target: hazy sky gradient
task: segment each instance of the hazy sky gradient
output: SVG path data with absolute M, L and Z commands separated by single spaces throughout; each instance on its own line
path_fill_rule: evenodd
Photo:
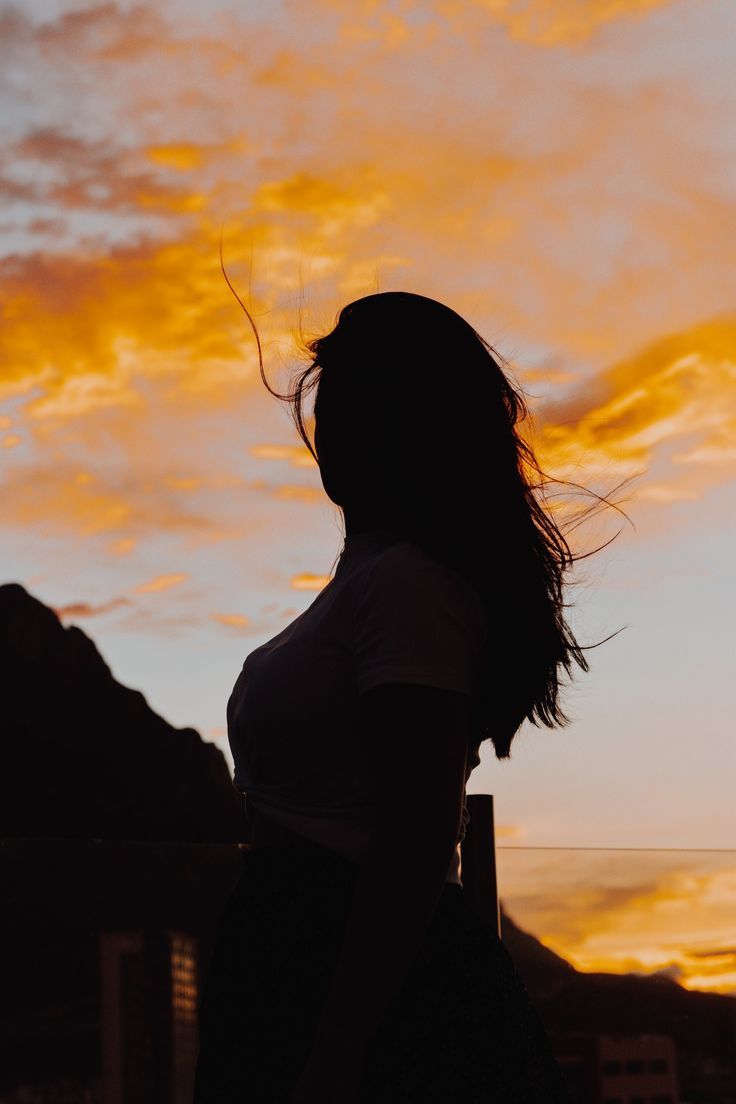
M 345 301 L 377 290 L 405 289 L 436 297 L 454 307 L 509 359 L 534 411 L 534 443 L 544 470 L 603 492 L 635 474 L 623 505 L 636 529 L 610 509 L 577 535 L 585 549 L 623 532 L 609 548 L 584 562 L 569 615 L 581 644 L 629 627 L 588 655 L 591 668 L 564 696 L 573 724 L 556 732 L 524 726 L 508 763 L 498 764 L 487 745 L 468 790 L 495 793 L 499 828 L 517 844 L 734 848 L 733 556 L 736 509 L 736 128 L 736 8 L 730 0 L 430 0 L 423 2 L 210 3 L 204 16 L 192 1 L 95 4 L 56 1 L 0 6 L 0 296 L 0 455 L 2 466 L 0 580 L 19 582 L 93 637 L 118 680 L 143 691 L 151 705 L 178 726 L 191 725 L 226 751 L 225 704 L 245 656 L 305 608 L 326 581 L 340 546 L 338 516 L 283 407 L 262 388 L 251 332 L 219 269 L 220 228 L 228 274 L 257 316 L 269 378 L 282 388 L 302 361 L 295 345 L 302 297 L 304 334 L 324 333 Z

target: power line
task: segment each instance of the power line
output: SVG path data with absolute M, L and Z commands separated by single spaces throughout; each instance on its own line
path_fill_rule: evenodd
M 690 853 L 715 853 L 736 854 L 736 848 L 711 848 L 647 847 L 561 846 L 551 845 L 547 846 L 523 845 L 504 845 L 496 844 L 496 850 L 523 850 L 566 851 L 643 852 Z

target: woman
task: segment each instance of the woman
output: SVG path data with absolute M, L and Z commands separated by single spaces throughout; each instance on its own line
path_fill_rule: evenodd
M 234 784 L 246 797 L 253 833 L 241 880 L 223 912 L 200 1010 L 200 1048 L 194 1104 L 267 1101 L 297 1104 L 416 1101 L 551 1104 L 569 1099 L 541 1022 L 497 933 L 472 912 L 463 895 L 458 848 L 466 825 L 465 786 L 483 739 L 491 739 L 497 759 L 508 758 L 512 740 L 525 719 L 551 727 L 569 723 L 558 702 L 558 670 L 588 665 L 563 616 L 562 575 L 575 559 L 551 515 L 539 503 L 529 474 L 540 467 L 514 426 L 528 410 L 481 336 L 453 310 L 431 299 L 402 291 L 365 296 L 343 308 L 333 331 L 306 344 L 312 360 L 289 395 L 272 394 L 290 400 L 298 432 L 317 461 L 325 490 L 345 517 L 345 541 L 334 576 L 302 615 L 247 657 L 227 705 L 228 732 L 235 765 Z M 313 450 L 302 417 L 303 392 L 316 383 Z

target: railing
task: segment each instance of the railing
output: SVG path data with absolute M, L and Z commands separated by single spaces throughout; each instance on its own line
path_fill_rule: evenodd
M 736 852 L 524 847 L 493 842 L 493 801 L 491 795 L 468 795 L 469 822 L 461 849 L 463 887 L 475 911 L 500 933 L 550 1034 L 579 1104 L 638 1097 L 703 1104 L 732 1104 L 736 1097 L 736 981 Z M 216 920 L 241 871 L 240 851 L 249 845 L 147 841 L 24 838 L 0 840 L 0 877 L 6 893 L 1 1034 L 5 1044 L 0 1104 L 148 1104 L 190 1104 L 185 1094 L 196 1054 L 196 993 L 207 969 Z M 141 1052 L 124 1079 L 121 1062 L 131 1063 L 144 1016 L 169 1028 L 155 1056 Z
M 561 848 L 500 845 L 494 842 L 493 801 L 491 795 L 467 795 L 470 822 L 461 849 L 463 882 L 474 910 L 496 928 L 518 964 L 553 1042 L 575 1100 L 583 1104 L 640 1101 L 700 1104 L 735 1104 L 736 1090 L 736 849 Z M 497 896 L 497 883 L 501 888 L 503 911 Z

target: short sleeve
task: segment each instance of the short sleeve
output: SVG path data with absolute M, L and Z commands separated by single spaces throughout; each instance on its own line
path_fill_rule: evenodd
M 382 683 L 414 683 L 454 690 L 471 695 L 482 660 L 486 626 L 485 609 L 480 595 L 470 583 L 448 566 L 435 560 L 418 547 L 406 543 L 392 546 L 375 560 L 364 578 L 355 606 L 352 641 L 352 650 L 357 691 L 361 694 Z

